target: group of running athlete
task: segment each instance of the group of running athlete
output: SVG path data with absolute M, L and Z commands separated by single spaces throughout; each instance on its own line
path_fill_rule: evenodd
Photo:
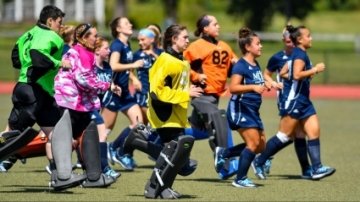
M 311 35 L 309 29 L 303 26 L 294 27 L 289 25 L 282 31 L 285 49 L 272 56 L 263 73 L 256 59 L 261 55 L 261 38 L 248 27 L 240 28 L 237 39 L 242 56 L 238 57 L 227 43 L 218 39 L 220 26 L 215 16 L 203 14 L 197 21 L 195 35 L 198 39 L 190 43 L 187 27 L 177 24 L 170 25 L 162 34 L 161 28 L 153 23 L 138 31 L 137 37 L 140 48 L 133 53 L 129 41 L 133 33 L 133 26 L 127 17 L 116 17 L 110 24 L 112 41 L 100 36 L 93 24 L 83 23 L 75 26 L 63 26 L 62 22 L 65 15 L 59 8 L 49 5 L 42 9 L 37 24 L 18 39 L 12 51 L 13 66 L 21 71 L 12 96 L 13 106 L 6 129 L 1 135 L 3 141 L 0 148 L 0 169 L 6 172 L 19 157 L 35 156 L 29 151 L 24 155 L 22 150 L 39 136 L 46 136 L 42 153 L 49 159 L 50 188 L 59 191 L 80 185 L 84 187 L 108 187 L 121 175 L 108 164 L 118 163 L 125 169 L 131 171 L 137 167 L 133 154 L 135 150 L 143 151 L 156 162 L 151 175 L 145 186 L 144 197 L 172 199 L 181 197 L 180 193 L 171 189 L 177 175 L 188 176 L 196 170 L 197 161 L 189 158 L 195 139 L 209 139 L 210 155 L 214 156 L 215 169 L 221 179 L 227 179 L 236 175 L 232 185 L 236 187 L 257 187 L 246 175 L 251 165 L 258 179 L 265 179 L 270 172 L 271 160 L 276 153 L 293 142 L 302 170 L 301 178 L 318 180 L 334 173 L 334 168 L 322 165 L 320 157 L 320 136 L 319 121 L 309 95 L 310 82 L 313 76 L 326 70 L 323 63 L 312 65 L 306 51 L 311 45 Z M 277 89 L 280 120 L 279 132 L 266 142 L 264 130 L 259 111 L 262 100 L 262 92 Z M 114 129 L 118 112 L 122 112 L 131 123 L 111 142 L 107 144 L 107 136 Z M 228 89 L 231 94 L 227 110 L 219 109 L 219 99 Z M 84 171 L 81 175 L 74 172 L 71 158 L 73 149 L 77 151 L 78 164 Z M 237 130 L 245 142 L 235 146 L 232 140 L 231 130 Z M 40 132 L 31 128 L 35 123 L 40 127 Z M 192 114 L 188 117 L 189 103 L 192 105 Z M 278 75 L 276 81 L 271 77 L 274 72 Z M 129 89 L 131 83 L 135 92 Z

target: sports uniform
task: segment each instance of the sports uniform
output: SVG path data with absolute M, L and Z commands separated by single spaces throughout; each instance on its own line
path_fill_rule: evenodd
M 37 24 L 34 28 L 22 35 L 17 41 L 12 53 L 13 64 L 20 69 L 18 81 L 13 91 L 12 101 L 14 105 L 9 118 L 9 125 L 11 129 L 23 131 L 27 126 L 33 126 L 35 122 L 39 124 L 39 126 L 54 126 L 60 117 L 60 115 L 53 97 L 54 93 L 54 78 L 60 66 L 63 47 L 63 40 L 58 34 L 41 24 Z
M 235 94 L 231 96 L 228 106 L 227 111 L 227 115 L 230 127 L 232 130 L 236 130 L 240 128 L 257 128 L 263 131 L 263 124 L 260 118 L 259 110 L 262 102 L 261 94 L 254 92 L 249 92 L 247 93 L 239 94 Z M 251 65 L 242 58 L 241 58 L 232 70 L 232 74 L 237 74 L 242 75 L 243 79 L 242 84 L 247 85 L 263 85 L 264 81 L 261 70 L 258 64 L 255 66 Z
M 112 111 L 116 112 L 120 111 L 124 111 L 136 104 L 135 97 L 130 93 L 129 86 L 129 70 L 118 72 L 113 72 L 113 83 L 121 87 L 122 91 L 121 96 L 119 96 L 114 93 L 110 91 L 106 92 L 103 99 L 104 107 Z M 122 42 L 118 39 L 115 39 L 112 43 L 110 47 L 110 51 L 111 51 L 110 55 L 114 52 L 120 52 L 120 63 L 124 64 L 128 64 L 133 62 L 133 54 L 131 48 L 129 44 L 127 45 Z
M 137 76 L 140 81 L 142 86 L 142 90 L 140 91 L 136 91 L 135 93 L 135 97 L 137 102 L 140 106 L 141 107 L 148 107 L 148 103 L 147 102 L 148 98 L 149 86 L 149 71 L 156 59 L 153 55 L 146 54 L 143 50 L 140 49 L 134 53 L 134 61 L 141 59 L 145 60 L 144 61 L 144 66 L 141 68 L 137 69 Z M 154 49 L 155 54 L 160 55 L 163 51 L 163 50 L 155 48 Z
M 289 75 L 289 79 L 284 80 L 284 86 L 283 95 L 280 114 L 283 116 L 285 115 L 289 115 L 295 118 L 300 120 L 308 117 L 316 113 L 315 109 L 310 99 L 310 84 L 311 78 L 306 78 L 299 80 L 294 80 L 293 77 L 292 70 L 290 67 Z M 312 67 L 311 61 L 305 51 L 297 47 L 293 49 L 291 60 L 292 62 L 298 59 L 305 62 L 305 71 L 311 69 Z

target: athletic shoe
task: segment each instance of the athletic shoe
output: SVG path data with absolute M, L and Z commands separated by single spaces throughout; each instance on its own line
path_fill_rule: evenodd
M 242 180 L 234 180 L 232 183 L 233 186 L 239 188 L 254 188 L 258 187 L 248 178 L 246 178 Z
M 52 172 L 50 168 L 50 165 L 49 165 L 45 166 L 46 173 L 47 172 L 50 176 L 52 173 Z
M 55 169 L 52 173 L 51 178 L 51 182 L 50 180 L 49 186 L 53 188 L 55 192 L 56 191 L 60 191 L 77 186 L 81 184 L 87 178 L 86 175 L 80 174 L 71 173 L 70 179 L 62 180 L 58 178 L 57 177 L 57 172 Z
M 312 179 L 312 168 L 310 166 L 305 170 L 306 171 L 302 173 L 301 178 L 304 179 Z
M 218 172 L 218 176 L 221 180 L 225 180 L 237 174 L 238 168 L 238 159 L 233 157 L 234 158 L 230 158 L 228 162 L 227 169 L 225 167 L 227 166 L 225 166 Z
M 226 161 L 222 156 L 223 152 L 226 149 L 222 147 L 216 147 L 215 150 L 215 161 L 214 159 L 215 168 L 216 172 L 220 172 L 220 171 L 224 165 Z
M 78 160 L 77 163 L 73 164 L 72 168 L 73 170 L 78 169 L 82 169 L 82 165 Z
M 314 180 L 318 180 L 331 175 L 334 173 L 335 173 L 336 169 L 334 168 L 333 168 L 326 166 L 322 166 L 320 167 L 314 171 L 313 171 L 312 175 L 312 179 Z
M 117 172 L 110 167 L 108 165 L 103 171 L 103 173 L 107 176 L 111 177 L 115 179 L 119 178 L 121 175 L 121 173 L 119 172 Z
M 197 166 L 197 161 L 192 159 L 188 159 L 190 160 L 182 167 L 178 173 L 179 175 L 183 176 L 187 176 L 191 174 L 196 170 Z
M 0 172 L 7 172 L 7 170 L 4 166 L 3 162 L 0 162 Z
M 116 149 L 115 151 L 112 147 L 112 143 L 106 143 L 108 144 L 107 147 L 108 145 L 107 149 L 108 148 L 107 152 L 107 156 L 108 160 L 110 163 L 110 164 L 114 165 L 115 163 L 114 159 L 116 159 L 117 154 Z
M 272 157 L 268 158 L 270 159 L 267 159 L 263 167 L 264 172 L 267 176 L 268 175 L 270 174 L 270 170 L 272 165 Z
M 111 177 L 104 174 L 101 174 L 98 180 L 93 181 L 88 179 L 88 178 L 82 182 L 81 186 L 85 188 L 105 188 L 116 182 L 116 178 Z
M 13 156 L 10 156 L 9 158 L 0 162 L 0 172 L 6 172 L 11 169 L 13 165 L 17 162 L 17 158 Z
M 117 154 L 114 158 L 113 156 L 113 159 L 115 162 L 120 164 L 125 170 L 129 170 L 130 171 L 134 170 L 135 166 L 134 160 L 133 159 L 131 155 L 126 154 L 122 156 L 117 156 Z
M 263 166 L 261 166 L 257 165 L 255 161 L 256 160 L 255 158 L 251 164 L 252 167 L 255 175 L 259 178 L 257 179 L 265 180 L 266 178 L 264 171 L 264 170 Z

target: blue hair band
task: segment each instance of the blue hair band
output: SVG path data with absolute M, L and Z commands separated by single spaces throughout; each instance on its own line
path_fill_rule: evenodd
M 142 29 L 139 31 L 139 35 L 143 35 L 149 38 L 155 38 L 155 33 L 149 29 L 145 28 L 146 29 Z

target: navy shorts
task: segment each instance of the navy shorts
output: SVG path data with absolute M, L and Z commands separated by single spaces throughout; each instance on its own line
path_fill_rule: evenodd
M 237 106 L 231 106 L 229 105 L 227 112 L 227 117 L 229 125 L 232 130 L 236 130 L 242 128 L 257 128 L 261 130 L 263 130 L 264 129 L 262 121 L 260 117 L 259 110 L 259 106 L 257 106 L 240 102 L 235 105 Z
M 147 93 L 145 94 L 141 92 L 136 92 L 135 95 L 136 101 L 139 105 L 141 107 L 148 107 L 148 95 Z
M 103 101 L 104 107 L 110 110 L 111 111 L 116 112 L 121 111 L 125 111 L 132 107 L 132 106 L 137 104 L 135 97 L 131 95 L 129 91 L 122 92 L 121 96 L 119 96 L 116 94 L 110 91 L 107 91 L 104 96 Z
M 90 113 L 91 115 L 91 120 L 92 120 L 98 125 L 103 124 L 104 122 L 104 120 L 99 111 L 94 111 Z
M 285 106 L 284 108 L 280 110 L 280 116 L 284 116 L 288 115 L 292 117 L 293 118 L 300 120 L 307 118 L 317 113 L 311 101 L 308 99 L 304 100 L 304 99 L 301 100 L 297 99 L 289 102 L 288 104 L 284 105 Z

